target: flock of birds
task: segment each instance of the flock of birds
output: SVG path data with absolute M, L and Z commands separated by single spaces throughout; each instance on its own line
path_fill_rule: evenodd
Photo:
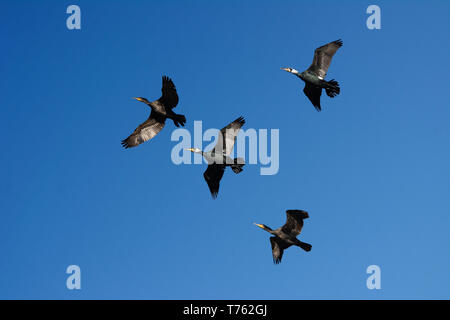
M 131 135 L 122 141 L 122 146 L 127 149 L 137 146 L 153 138 L 164 128 L 166 119 L 171 119 L 176 127 L 185 125 L 187 119 L 184 115 L 176 114 L 173 110 L 177 105 L 179 100 L 176 88 L 172 80 L 166 76 L 162 76 L 162 96 L 157 100 L 151 102 L 142 97 L 133 98 L 148 105 L 151 109 L 149 118 L 137 127 Z M 231 158 L 230 155 L 240 129 L 245 123 L 244 117 L 240 117 L 221 129 L 215 147 L 211 150 L 206 152 L 196 148 L 191 148 L 186 150 L 202 155 L 209 164 L 204 174 L 204 178 L 214 199 L 218 196 L 220 182 L 227 167 L 231 167 L 232 171 L 237 174 L 243 171 L 244 159 L 240 158 Z M 298 77 L 305 82 L 304 93 L 311 102 L 317 111 L 321 111 L 320 100 L 323 88 L 331 99 L 340 93 L 339 83 L 333 79 L 327 82 L 325 78 L 333 56 L 343 44 L 342 40 L 337 40 L 315 49 L 313 61 L 309 68 L 301 73 L 294 68 L 280 68 Z M 306 251 L 310 251 L 312 246 L 297 239 L 303 227 L 303 220 L 309 217 L 308 212 L 301 210 L 286 210 L 286 223 L 275 231 L 263 224 L 254 224 L 271 234 L 270 241 L 272 249 L 273 261 L 277 264 L 281 262 L 284 250 L 293 245 L 301 248 Z

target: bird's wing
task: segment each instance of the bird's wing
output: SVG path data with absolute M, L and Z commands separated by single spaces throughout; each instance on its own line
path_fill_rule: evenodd
M 178 103 L 179 98 L 177 93 L 176 88 L 173 82 L 169 77 L 163 75 L 162 80 L 162 95 L 159 100 L 165 107 L 168 107 L 172 109 L 175 108 Z
M 225 127 L 221 129 L 218 138 L 217 143 L 212 151 L 213 153 L 217 153 L 221 154 L 224 153 L 228 155 L 230 154 L 232 150 L 236 140 L 236 138 L 241 127 L 245 124 L 245 120 L 243 117 L 239 117 L 231 123 Z
M 331 62 L 333 56 L 336 52 L 344 43 L 340 39 L 329 43 L 316 49 L 314 55 L 313 61 L 311 65 L 307 70 L 318 76 L 319 78 L 324 79 L 326 75 Z
M 274 236 L 272 236 L 271 238 L 270 236 L 270 241 L 272 249 L 273 261 L 275 264 L 279 264 L 281 262 L 284 250 L 285 249 L 291 246 L 279 238 Z
M 210 164 L 207 168 L 204 173 L 204 178 L 207 183 L 210 190 L 211 194 L 214 199 L 217 197 L 219 189 L 220 181 L 222 178 L 224 173 L 225 167 L 225 165 L 215 164 Z
M 300 210 L 287 210 L 286 213 L 286 223 L 282 226 L 282 230 L 286 233 L 296 237 L 300 234 L 303 226 L 303 220 L 309 217 L 308 213 L 306 211 Z
M 322 91 L 322 88 L 319 87 L 306 82 L 303 91 L 305 95 L 306 95 L 313 105 L 317 111 L 321 111 L 320 99 Z
M 134 147 L 142 143 L 151 139 L 159 133 L 164 127 L 166 118 L 161 116 L 157 113 L 152 111 L 148 119 L 144 123 L 140 124 L 130 136 L 122 141 L 122 146 L 125 148 L 129 148 Z

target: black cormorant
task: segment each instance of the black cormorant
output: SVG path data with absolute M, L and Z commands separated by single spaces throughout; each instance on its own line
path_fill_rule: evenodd
M 171 109 L 175 108 L 179 100 L 175 86 L 170 78 L 166 76 L 162 76 L 162 96 L 157 100 L 150 102 L 145 98 L 139 97 L 135 99 L 146 104 L 152 109 L 149 117 L 145 122 L 138 126 L 134 132 L 127 138 L 121 141 L 124 148 L 129 148 L 137 146 L 142 143 L 151 139 L 159 133 L 163 128 L 167 118 L 172 119 L 176 127 L 185 126 L 186 119 L 184 115 L 175 114 Z
M 275 236 L 270 237 L 270 239 L 272 250 L 273 260 L 275 264 L 280 263 L 283 255 L 283 251 L 293 245 L 297 246 L 301 248 L 306 251 L 310 251 L 312 246 L 309 244 L 301 241 L 296 238 L 301 232 L 303 225 L 303 220 L 309 217 L 308 212 L 301 210 L 287 210 L 286 212 L 287 218 L 286 223 L 281 227 L 275 230 L 273 230 L 269 227 L 263 224 L 254 224 Z
M 206 181 L 210 190 L 211 194 L 214 199 L 217 197 L 219 189 L 219 185 L 224 173 L 226 167 L 230 166 L 234 173 L 238 174 L 243 171 L 244 159 L 240 158 L 233 158 L 229 157 L 235 143 L 239 130 L 245 123 L 244 117 L 240 117 L 220 130 L 216 145 L 211 151 L 205 152 L 197 148 L 189 148 L 188 151 L 201 154 L 205 158 L 208 163 L 208 167 L 204 173 L 204 178 Z
M 340 93 L 339 83 L 333 79 L 329 81 L 324 80 L 331 62 L 333 56 L 336 52 L 343 44 L 342 40 L 339 39 L 320 47 L 315 50 L 312 64 L 307 70 L 300 73 L 296 69 L 290 68 L 281 68 L 284 70 L 297 76 L 305 82 L 305 86 L 303 91 L 315 107 L 317 111 L 321 111 L 320 99 L 322 91 L 322 89 L 325 89 L 327 95 L 332 98 Z

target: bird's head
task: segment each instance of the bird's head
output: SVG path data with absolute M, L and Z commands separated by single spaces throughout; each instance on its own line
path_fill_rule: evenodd
M 290 68 L 282 68 L 280 69 L 293 74 L 297 74 L 299 73 L 296 69 Z
M 196 148 L 189 148 L 185 150 L 190 151 L 194 153 L 202 153 L 202 151 L 200 149 Z
M 149 102 L 146 98 L 140 97 L 135 97 L 132 99 L 136 99 L 138 101 L 148 104 Z
M 269 232 L 273 230 L 269 227 L 263 224 L 260 224 L 254 223 L 255 225 L 263 229 L 264 230 Z

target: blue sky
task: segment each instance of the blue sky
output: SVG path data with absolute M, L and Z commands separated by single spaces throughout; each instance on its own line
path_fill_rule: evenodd
M 0 86 L 1 98 L 0 131 L 4 145 L 1 153 L 0 298 L 37 299 L 450 299 L 450 164 L 449 58 L 450 3 L 446 1 L 341 1 L 337 2 L 277 1 L 1 1 L 0 6 L 2 49 Z M 206 165 L 173 165 L 170 154 L 176 143 L 171 141 L 172 121 L 155 139 L 129 151 L 119 145 L 148 115 L 146 107 L 130 97 L 159 98 L 162 73 L 173 78 L 181 100 L 176 111 L 187 116 L 187 129 L 192 129 L 194 120 L 203 120 L 203 127 L 220 128 L 241 115 L 247 119 L 246 128 L 280 129 L 280 170 L 276 176 L 260 176 L 259 165 L 247 165 L 239 176 L 226 171 L 217 201 L 211 198 L 202 175 Z M 341 94 L 333 100 L 322 96 L 323 112 L 317 113 L 302 92 L 303 82 L 279 69 L 288 66 L 303 70 L 311 64 L 314 48 L 339 38 L 344 41 L 329 70 L 327 79 L 335 78 L 341 83 Z M 314 246 L 309 254 L 296 247 L 286 251 L 281 265 L 273 265 L 268 234 L 251 224 L 256 221 L 277 228 L 285 222 L 285 209 L 303 209 L 311 213 L 299 238 Z M 78 3 L 82 13 L 82 30 L 69 31 L 66 27 L 66 7 Z M 382 30 L 367 30 L 365 9 L 372 3 L 381 6 Z M 67 290 L 65 268 L 72 264 L 81 266 L 82 290 Z M 381 290 L 366 289 L 366 268 L 373 264 L 381 266 Z

